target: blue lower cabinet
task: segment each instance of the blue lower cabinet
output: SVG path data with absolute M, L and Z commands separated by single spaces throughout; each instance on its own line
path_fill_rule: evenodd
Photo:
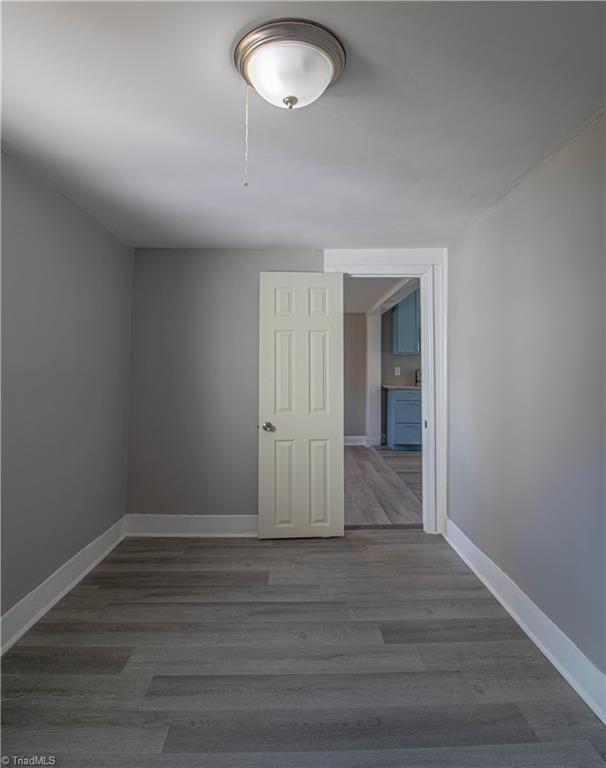
M 411 400 L 400 401 L 396 400 L 394 403 L 394 422 L 397 424 L 401 423 L 410 424 L 421 424 L 421 401 L 409 401 Z
M 400 424 L 396 423 L 394 429 L 394 445 L 421 445 L 421 424 Z
M 390 449 L 401 449 L 407 447 L 417 447 L 422 445 L 421 421 L 421 389 L 388 389 L 387 394 L 387 407 L 386 411 L 387 431 L 387 444 Z

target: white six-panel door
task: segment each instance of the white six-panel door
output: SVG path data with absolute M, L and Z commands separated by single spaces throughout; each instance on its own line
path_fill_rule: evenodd
M 342 275 L 318 273 L 262 273 L 260 279 L 259 488 L 259 538 L 274 538 L 343 536 L 344 530 L 343 369 L 343 312 Z

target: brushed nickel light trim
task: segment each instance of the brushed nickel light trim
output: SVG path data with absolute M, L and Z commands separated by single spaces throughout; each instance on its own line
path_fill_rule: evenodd
M 247 64 L 254 52 L 269 44 L 279 42 L 300 42 L 316 47 L 326 55 L 333 67 L 333 75 L 330 84 L 334 83 L 343 72 L 346 61 L 345 49 L 335 34 L 328 28 L 318 23 L 307 20 L 295 18 L 286 18 L 267 22 L 248 31 L 236 45 L 234 53 L 234 60 L 236 67 L 246 82 L 252 87 L 247 71 Z

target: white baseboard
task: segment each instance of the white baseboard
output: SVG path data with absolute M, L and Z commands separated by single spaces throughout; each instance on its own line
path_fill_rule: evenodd
M 366 435 L 361 435 L 359 436 L 344 436 L 344 445 L 347 446 L 367 446 L 367 440 Z
M 474 572 L 540 650 L 545 655 L 580 696 L 602 721 L 606 723 L 606 674 L 602 673 L 582 652 L 574 643 L 520 588 L 507 574 L 478 548 L 452 521 L 447 519 L 445 539 Z
M 1 619 L 1 648 L 2 654 L 15 643 L 21 636 L 70 590 L 122 540 L 125 530 L 125 517 L 123 517 L 98 537 L 83 548 L 4 614 Z
M 132 536 L 193 536 L 216 537 L 256 537 L 258 530 L 257 515 L 189 515 L 127 514 L 125 535 Z

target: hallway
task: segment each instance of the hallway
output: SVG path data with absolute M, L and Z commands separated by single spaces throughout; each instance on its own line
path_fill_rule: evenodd
M 386 445 L 376 449 L 379 456 L 388 466 L 392 468 L 407 485 L 419 500 L 422 501 L 422 451 L 398 451 L 389 449 Z
M 53 755 L 61 768 L 309 768 L 316 766 L 339 768 L 514 768 L 605 768 L 606 729 L 440 536 L 429 536 L 418 530 L 352 531 L 344 539 L 263 541 L 247 539 L 127 538 L 8 652 L 3 660 L 4 754 Z
M 376 450 L 362 446 L 345 446 L 345 526 L 349 529 L 357 527 L 370 528 L 395 527 L 422 528 L 422 507 L 420 489 L 420 465 L 415 473 L 409 461 L 406 465 L 408 480 L 414 480 L 409 484 L 398 471 L 405 460 L 398 457 L 410 455 L 391 451 Z

